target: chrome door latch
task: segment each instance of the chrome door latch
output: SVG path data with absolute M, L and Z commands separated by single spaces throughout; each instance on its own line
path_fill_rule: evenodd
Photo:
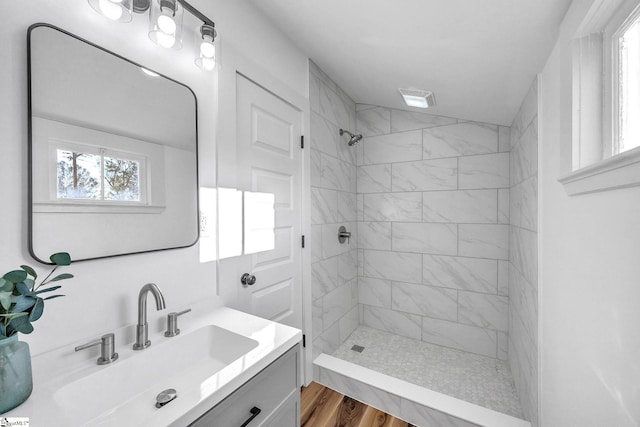
M 244 287 L 254 285 L 256 282 L 256 277 L 253 275 L 248 273 L 244 273 L 241 277 L 241 283 L 242 283 Z

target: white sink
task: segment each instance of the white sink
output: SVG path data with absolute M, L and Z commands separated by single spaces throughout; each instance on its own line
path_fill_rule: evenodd
M 128 349 L 119 349 L 120 359 L 110 365 L 95 367 L 95 373 L 89 374 L 67 384 L 54 393 L 53 398 L 56 404 L 77 425 L 110 425 L 117 419 L 125 425 L 133 425 L 145 420 L 139 419 L 165 408 L 155 409 L 155 397 L 163 390 L 173 388 L 177 390 L 178 397 L 175 401 L 168 403 L 166 407 L 179 403 L 181 394 L 201 393 L 200 388 L 204 381 L 239 359 L 258 346 L 258 341 L 214 325 L 208 325 L 176 337 L 161 339 L 155 338 L 149 348 L 139 351 Z

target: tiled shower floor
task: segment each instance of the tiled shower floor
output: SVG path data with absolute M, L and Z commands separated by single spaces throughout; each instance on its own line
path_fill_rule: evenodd
M 336 351 L 333 356 L 399 379 L 500 412 L 520 418 L 524 418 L 514 386 L 512 376 L 507 362 L 399 336 L 360 325 L 352 334 Z M 362 353 L 351 350 L 353 344 L 365 347 Z

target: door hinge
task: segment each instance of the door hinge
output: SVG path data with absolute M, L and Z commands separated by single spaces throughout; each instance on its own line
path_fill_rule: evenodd
M 306 236 L 302 235 L 301 240 L 301 247 L 304 248 L 305 248 L 305 237 Z
M 304 135 L 301 135 L 301 149 L 304 149 Z
M 304 333 L 302 339 L 302 344 L 303 348 L 306 348 L 306 336 Z

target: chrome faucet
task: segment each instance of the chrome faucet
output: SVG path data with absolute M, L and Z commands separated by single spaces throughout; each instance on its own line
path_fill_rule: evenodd
M 147 306 L 147 295 L 150 291 L 154 297 L 156 302 L 157 310 L 161 310 L 165 308 L 165 303 L 163 295 L 157 285 L 153 283 L 148 283 L 141 288 L 138 299 L 138 323 L 136 327 L 136 341 L 132 348 L 135 350 L 141 350 L 148 347 L 152 344 L 148 339 Z

